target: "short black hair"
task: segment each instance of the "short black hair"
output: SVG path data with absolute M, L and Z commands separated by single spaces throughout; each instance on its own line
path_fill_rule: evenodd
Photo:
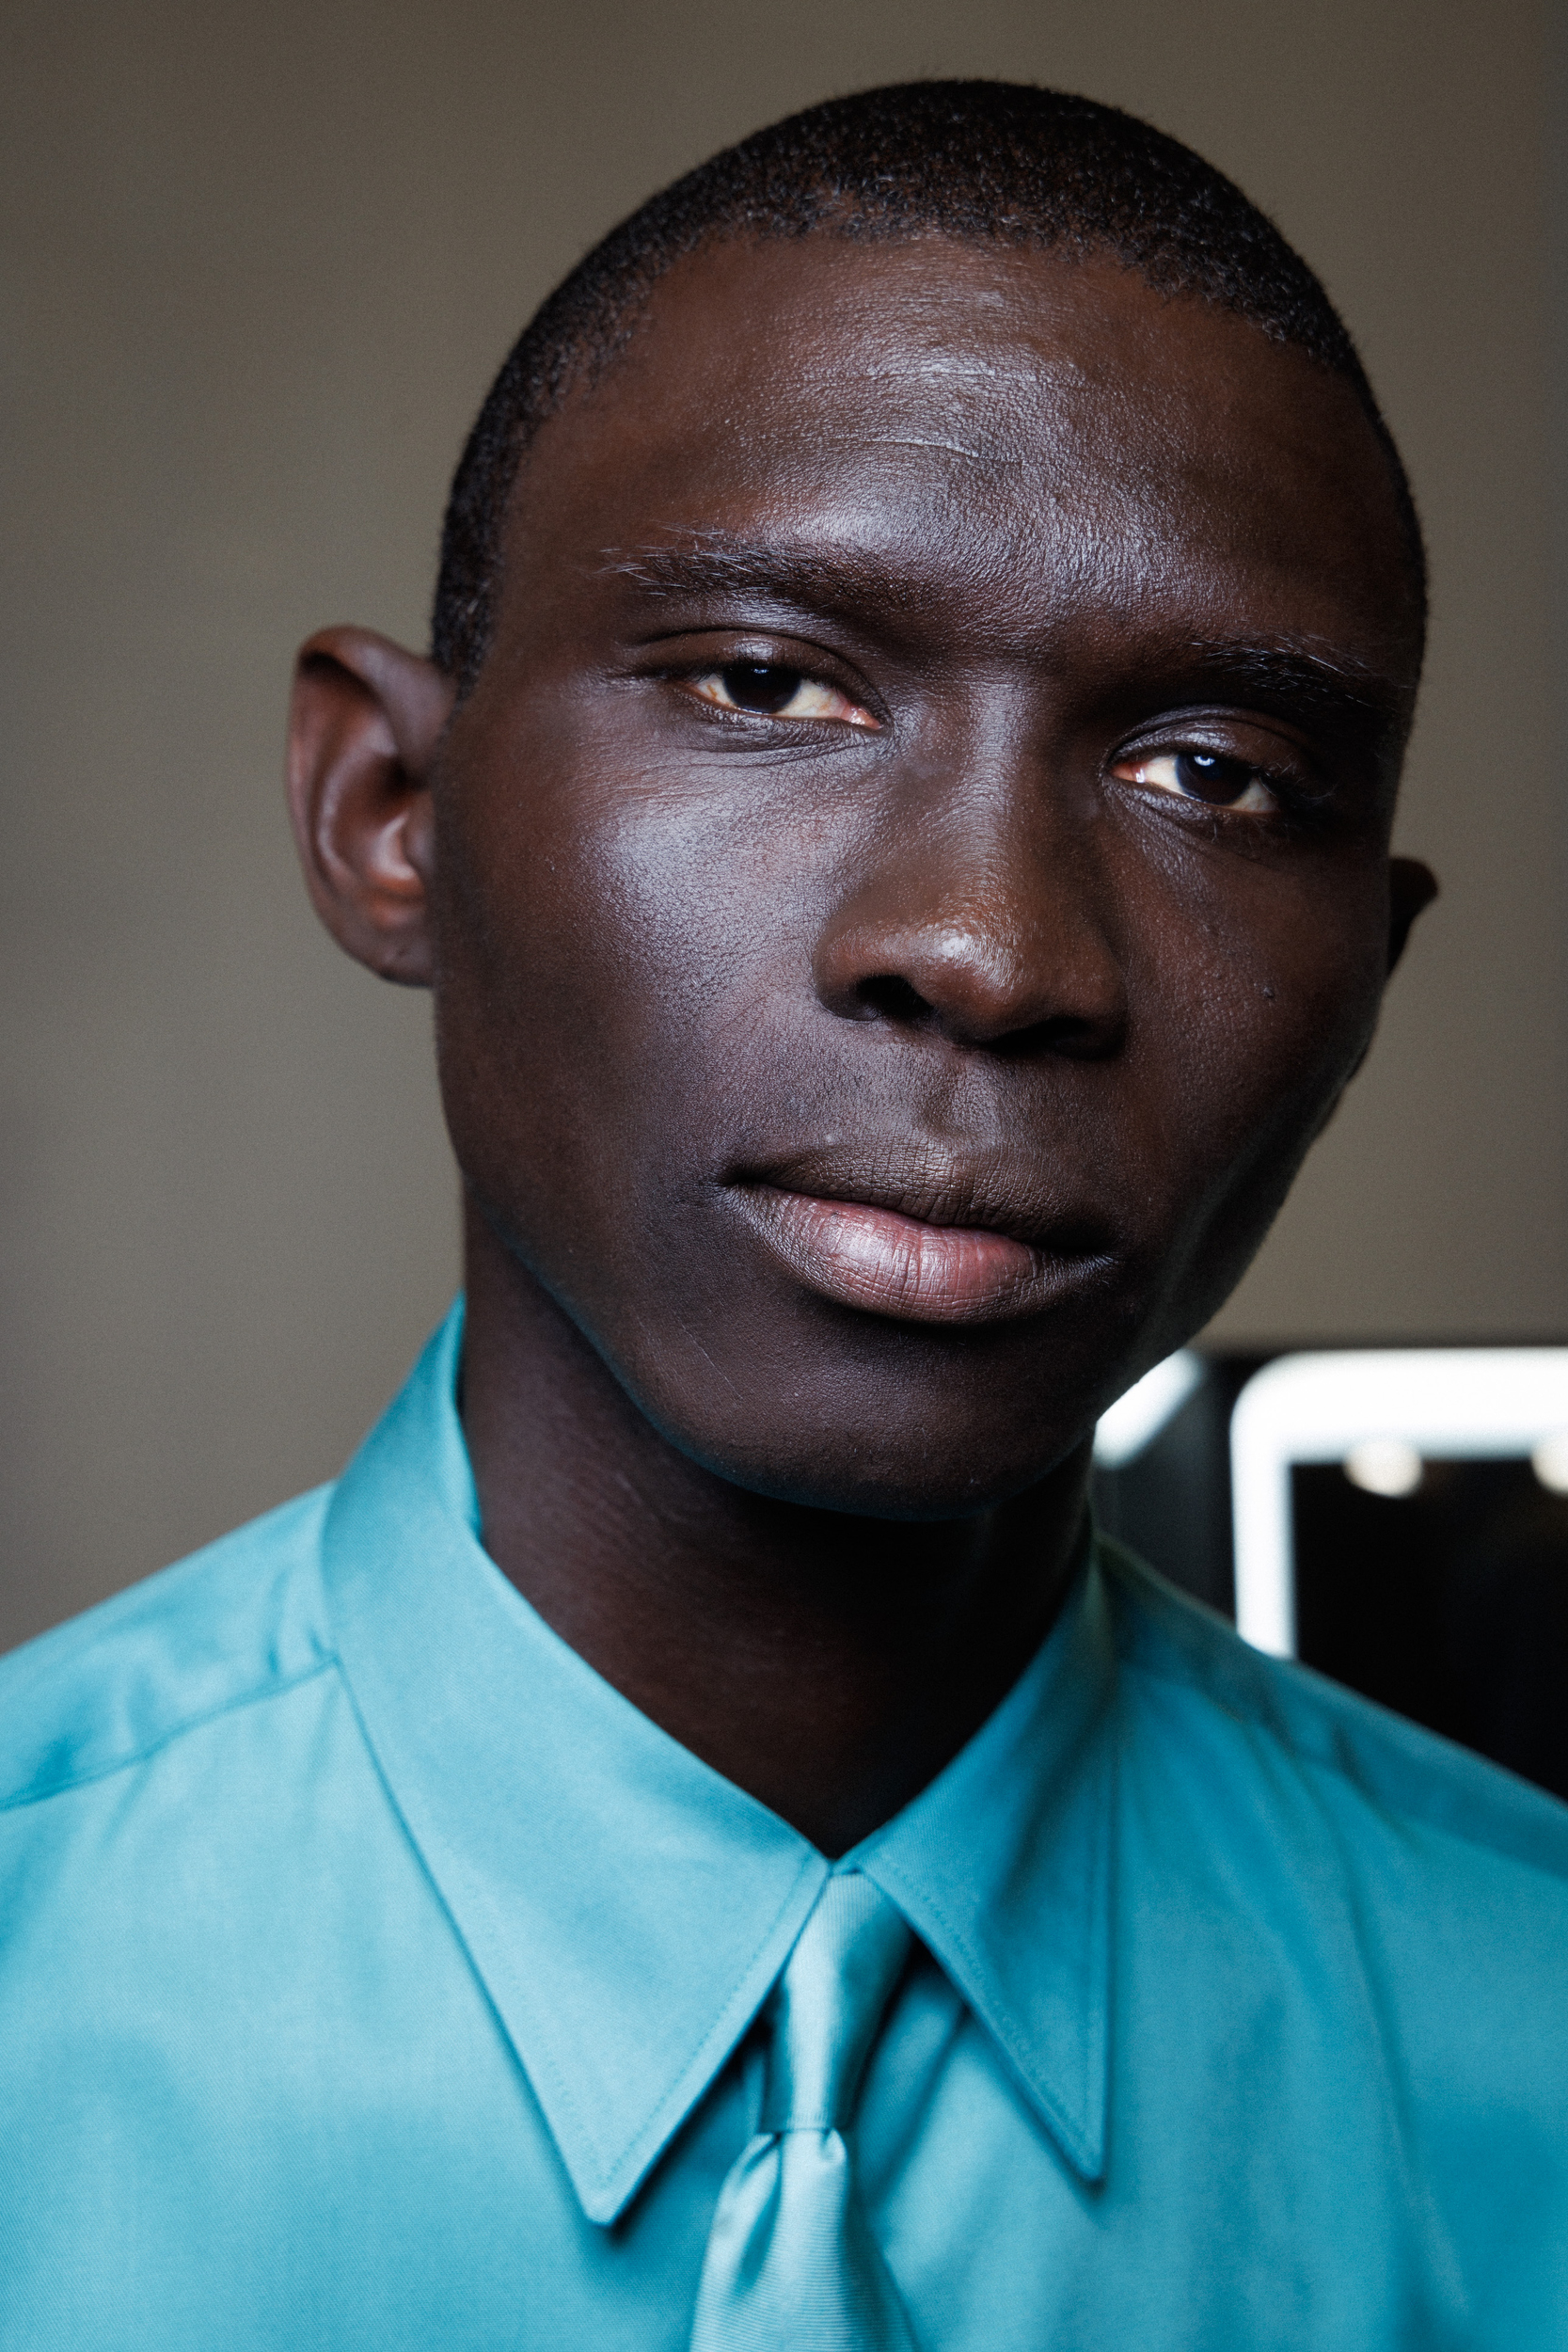
M 1270 221 L 1234 183 L 1185 146 L 1125 112 L 1081 97 L 1024 85 L 988 81 L 927 81 L 881 87 L 821 103 L 752 135 L 671 184 L 608 234 L 545 301 L 502 365 L 459 460 L 446 514 L 433 620 L 433 659 L 467 692 L 491 640 L 504 516 L 523 455 L 539 428 L 577 387 L 594 381 L 624 347 L 651 288 L 676 261 L 712 240 L 793 238 L 819 231 L 860 240 L 936 234 L 1114 257 L 1163 294 L 1191 294 L 1231 310 L 1276 341 L 1297 347 L 1351 386 L 1387 456 L 1419 610 L 1424 613 L 1426 567 L 1420 529 L 1404 469 L 1349 333 L 1318 278 Z

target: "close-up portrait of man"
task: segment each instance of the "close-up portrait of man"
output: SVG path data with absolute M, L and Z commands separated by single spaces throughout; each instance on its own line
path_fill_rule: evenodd
M 492 382 L 450 487 L 427 651 L 362 626 L 318 628 L 298 653 L 288 733 L 288 802 L 309 901 L 349 959 L 433 1002 L 441 1102 L 463 1191 L 463 1292 L 345 1470 L 0 1662 L 0 2334 L 5 2352 L 1544 2352 L 1568 2343 L 1568 1812 L 1555 1796 L 1239 1635 L 1106 1532 L 1089 1505 L 1096 1423 L 1225 1306 L 1362 1062 L 1434 874 L 1389 842 L 1428 630 L 1428 560 L 1407 470 L 1348 329 L 1318 277 L 1246 194 L 1189 147 L 1117 107 L 1022 81 L 916 79 L 850 90 L 761 127 L 646 199 L 548 294 Z

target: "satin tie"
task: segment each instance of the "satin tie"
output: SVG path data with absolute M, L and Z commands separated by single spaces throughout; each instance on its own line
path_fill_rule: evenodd
M 892 1903 L 863 1874 L 849 1872 L 828 1880 L 767 2005 L 771 2039 L 760 2130 L 738 2157 L 723 2184 L 709 2233 L 690 2352 L 917 2352 L 902 2306 L 860 2205 L 843 2133 L 870 2049 L 911 1946 L 911 1931 Z

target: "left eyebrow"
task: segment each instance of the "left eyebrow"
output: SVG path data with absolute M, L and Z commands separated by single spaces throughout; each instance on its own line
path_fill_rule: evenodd
M 1337 648 L 1331 652 L 1308 638 L 1271 637 L 1259 639 L 1189 640 L 1180 664 L 1183 691 L 1217 691 L 1227 699 L 1252 699 L 1304 717 L 1391 723 L 1404 716 L 1410 695 L 1402 683 Z

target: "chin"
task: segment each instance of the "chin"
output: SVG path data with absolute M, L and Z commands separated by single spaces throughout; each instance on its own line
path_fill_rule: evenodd
M 1031 1416 L 1026 1425 L 999 1427 L 995 1414 L 947 1411 L 924 1397 L 905 1414 L 868 1418 L 863 1409 L 838 1426 L 824 1413 L 798 1425 L 783 1399 L 769 1415 L 684 1427 L 657 1413 L 650 1416 L 677 1448 L 708 1471 L 758 1497 L 823 1511 L 888 1520 L 932 1521 L 979 1516 L 1038 1485 L 1076 1454 L 1093 1433 L 1081 1408 L 1051 1418 Z

